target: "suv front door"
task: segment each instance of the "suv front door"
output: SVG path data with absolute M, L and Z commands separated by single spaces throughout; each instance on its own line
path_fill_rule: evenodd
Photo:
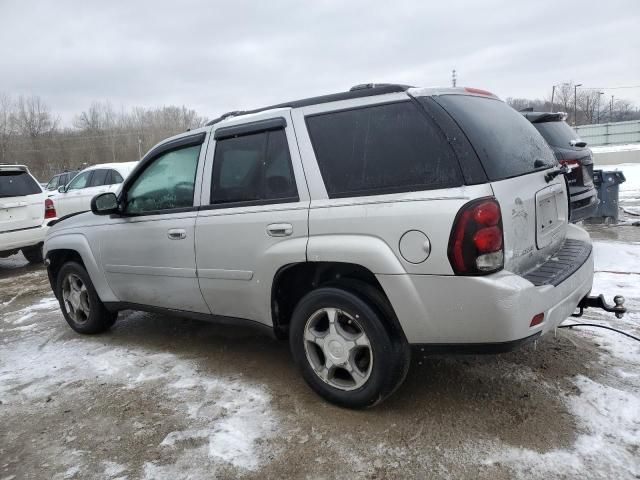
M 194 243 L 194 230 L 197 211 L 197 200 L 200 196 L 199 179 L 205 153 L 203 145 L 206 134 L 202 133 L 182 138 L 159 146 L 144 159 L 141 169 L 133 173 L 124 184 L 120 199 L 123 211 L 122 215 L 113 217 L 100 235 L 101 262 L 110 287 L 121 302 L 199 313 L 210 313 L 200 291 L 196 274 Z
M 271 287 L 274 276 L 281 266 L 306 260 L 309 197 L 289 112 L 279 113 L 276 118 L 272 112 L 252 119 L 251 124 L 217 127 L 210 142 L 203 180 L 201 208 L 196 222 L 196 254 L 201 291 L 212 313 L 220 316 L 243 318 L 270 324 L 270 303 Z

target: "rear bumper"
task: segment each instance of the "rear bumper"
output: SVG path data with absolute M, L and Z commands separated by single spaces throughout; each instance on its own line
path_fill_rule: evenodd
M 549 332 L 570 316 L 582 298 L 591 291 L 593 276 L 593 253 L 591 252 L 585 262 L 567 278 L 557 285 L 536 285 L 519 275 L 506 271 L 483 277 L 412 275 L 377 275 L 393 306 L 409 342 L 413 344 L 425 344 L 443 349 L 458 350 L 466 346 L 475 349 L 481 344 L 509 344 Z M 539 313 L 545 314 L 542 324 L 530 327 L 531 319 Z M 572 227 L 577 239 L 585 240 L 581 229 Z
M 44 241 L 48 228 L 45 224 L 36 227 L 17 230 L 0 233 L 0 252 L 5 252 L 20 249 L 20 248 L 34 246 Z

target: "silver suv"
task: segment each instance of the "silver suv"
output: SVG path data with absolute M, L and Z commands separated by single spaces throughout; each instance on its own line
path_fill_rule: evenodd
M 92 200 L 92 211 L 57 222 L 46 236 L 45 252 L 50 280 L 67 323 L 79 333 L 99 333 L 113 325 L 119 310 L 131 309 L 163 312 L 216 321 L 264 327 L 279 338 L 289 338 L 293 358 L 310 386 L 327 400 L 346 407 L 369 407 L 388 397 L 403 382 L 409 366 L 411 345 L 428 352 L 502 352 L 538 338 L 567 319 L 591 290 L 593 273 L 592 248 L 587 232 L 568 222 L 567 182 L 549 147 L 529 121 L 489 92 L 467 88 L 420 89 L 399 85 L 363 85 L 346 92 L 228 114 L 203 127 L 168 139 L 149 151 L 117 193 L 101 193 Z

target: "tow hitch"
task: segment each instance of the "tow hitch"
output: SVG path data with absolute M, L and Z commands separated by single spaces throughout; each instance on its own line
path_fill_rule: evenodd
M 614 313 L 617 318 L 622 318 L 627 310 L 624 306 L 625 298 L 620 295 L 616 295 L 613 300 L 615 305 L 608 304 L 605 300 L 604 295 L 601 294 L 597 296 L 585 296 L 578 305 L 579 312 L 571 315 L 574 317 L 581 317 L 583 314 L 585 309 L 590 308 L 597 308 Z

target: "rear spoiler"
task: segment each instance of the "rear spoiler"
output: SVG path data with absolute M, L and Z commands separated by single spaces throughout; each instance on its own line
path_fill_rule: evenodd
M 556 121 L 562 121 L 566 120 L 567 116 L 566 112 L 534 112 L 530 109 L 528 108 L 518 111 L 524 116 L 532 123 L 540 123 Z
M 12 172 L 19 171 L 28 172 L 28 168 L 26 166 L 22 165 L 16 165 L 0 164 L 0 171 L 5 171 Z

